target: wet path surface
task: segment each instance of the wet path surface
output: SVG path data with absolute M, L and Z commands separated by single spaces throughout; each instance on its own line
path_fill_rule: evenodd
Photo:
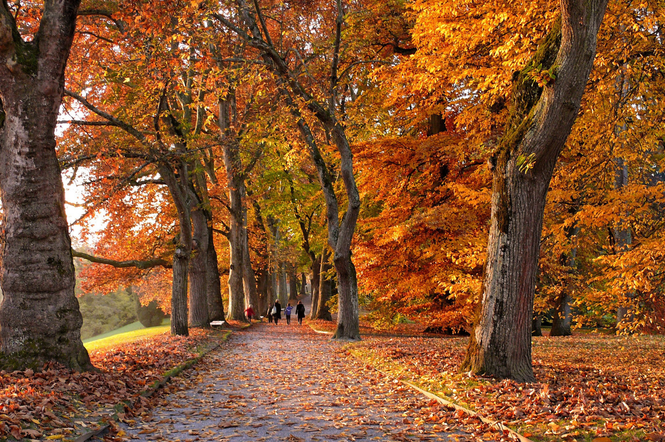
M 384 376 L 344 353 L 341 344 L 294 321 L 289 325 L 281 320 L 279 325 L 256 323 L 247 329 L 233 333 L 223 346 L 207 356 L 189 373 L 186 388 L 166 396 L 150 415 L 122 427 L 130 440 L 207 441 L 415 441 L 480 440 L 456 431 L 454 413 L 397 382 Z

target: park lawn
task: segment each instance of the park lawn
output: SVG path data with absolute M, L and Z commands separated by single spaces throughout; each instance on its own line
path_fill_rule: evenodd
M 534 441 L 665 441 L 665 366 L 665 336 L 613 336 L 600 333 L 580 333 L 573 336 L 560 338 L 538 337 L 533 339 L 533 364 L 537 383 L 524 384 L 461 373 L 459 369 L 465 354 L 468 338 L 425 335 L 419 337 L 388 335 L 383 331 L 378 334 L 367 333 L 359 343 L 350 344 L 347 348 L 351 354 L 389 375 L 414 384 L 443 398 L 473 411 L 490 420 L 503 423 Z
M 161 326 L 139 329 L 122 333 L 115 334 L 107 337 L 84 342 L 84 345 L 89 352 L 106 350 L 118 346 L 122 346 L 128 343 L 170 332 L 170 325 L 163 325 Z

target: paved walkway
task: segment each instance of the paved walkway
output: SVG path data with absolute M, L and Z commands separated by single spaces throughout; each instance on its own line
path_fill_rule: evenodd
M 191 386 L 167 396 L 151 415 L 129 427 L 123 426 L 128 438 L 133 440 L 208 441 L 418 441 L 481 440 L 455 430 L 456 422 L 453 412 L 384 376 L 345 354 L 341 344 L 292 320 L 290 326 L 283 319 L 280 324 L 254 323 L 250 328 L 233 333 L 227 343 L 209 355 L 189 373 Z

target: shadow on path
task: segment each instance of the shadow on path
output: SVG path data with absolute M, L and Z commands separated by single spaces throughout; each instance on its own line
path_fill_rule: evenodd
M 279 324 L 255 323 L 249 328 L 233 334 L 227 343 L 204 359 L 190 374 L 190 387 L 164 397 L 151 415 L 122 428 L 131 440 L 234 441 L 413 441 L 483 440 L 457 431 L 454 412 L 422 396 L 346 355 L 340 344 L 294 321 L 288 326 L 284 321 Z

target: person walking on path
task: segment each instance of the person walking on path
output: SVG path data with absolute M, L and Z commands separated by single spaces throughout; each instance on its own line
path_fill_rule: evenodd
M 288 303 L 286 308 L 285 309 L 285 315 L 287 324 L 290 324 L 291 313 L 293 308 L 292 307 L 290 304 L 291 303 Z
M 253 316 L 254 318 L 255 313 L 253 309 L 251 303 L 245 310 L 245 314 L 250 324 L 251 324 L 252 320 Z
M 298 303 L 296 307 L 296 314 L 298 319 L 298 323 L 302 326 L 302 319 L 304 318 L 305 314 L 305 307 L 300 300 Z
M 275 325 L 279 324 L 278 323 L 278 320 L 281 319 L 281 305 L 278 300 L 276 300 L 272 310 L 273 312 L 272 314 Z
M 266 315 L 268 319 L 268 322 L 270 323 L 274 322 L 273 321 L 272 309 L 275 307 L 269 306 L 267 311 Z

